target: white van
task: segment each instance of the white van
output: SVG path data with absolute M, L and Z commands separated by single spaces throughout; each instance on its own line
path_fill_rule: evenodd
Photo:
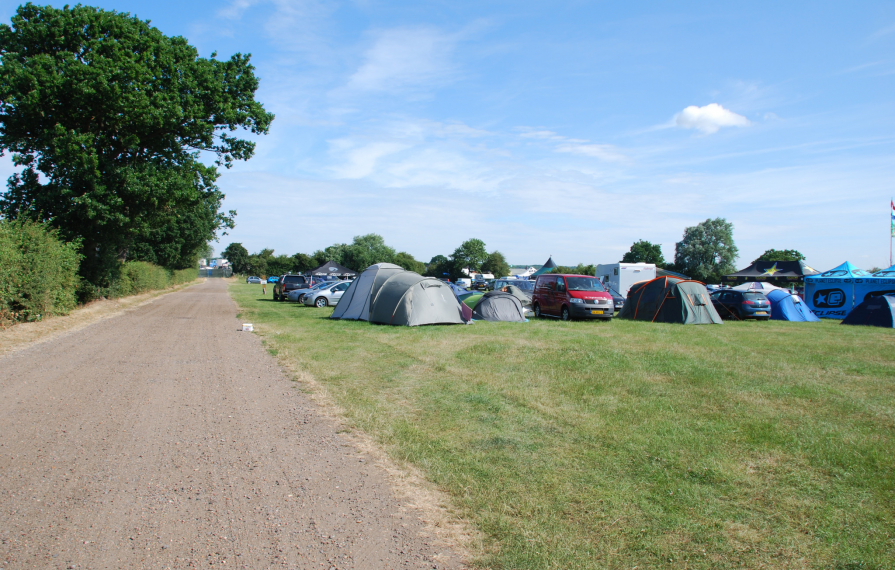
M 656 265 L 647 263 L 616 263 L 612 264 L 601 264 L 596 267 L 595 275 L 609 290 L 614 295 L 626 298 L 629 290 L 633 284 L 642 281 L 647 281 L 656 278 Z

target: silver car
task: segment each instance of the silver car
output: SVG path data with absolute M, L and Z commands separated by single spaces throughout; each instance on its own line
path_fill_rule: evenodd
M 338 304 L 340 298 L 350 285 L 351 281 L 341 281 L 320 288 L 315 291 L 309 292 L 304 295 L 302 302 L 307 306 L 315 306 L 319 308 L 330 306 L 334 306 Z
M 333 284 L 333 282 L 320 282 L 306 288 L 297 289 L 287 292 L 286 296 L 289 301 L 298 302 L 302 302 L 305 294 L 317 291 L 319 289 Z
M 261 284 L 261 281 L 262 282 L 260 278 L 256 276 L 250 276 L 246 278 L 246 283 L 253 284 Z

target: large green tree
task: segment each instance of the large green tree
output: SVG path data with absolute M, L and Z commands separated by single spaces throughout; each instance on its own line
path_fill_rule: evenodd
M 706 220 L 695 226 L 686 228 L 682 240 L 675 245 L 675 268 L 693 278 L 705 282 L 718 282 L 724 274 L 733 272 L 735 268 L 733 264 L 738 255 L 738 251 L 733 239 L 733 225 L 722 218 L 715 218 Z
M 234 272 L 238 274 L 247 274 L 248 270 L 249 252 L 241 243 L 235 242 L 228 245 L 222 252 L 222 256 L 229 261 Z
M 797 250 L 784 250 L 768 249 L 760 256 L 754 260 L 755 262 L 762 261 L 803 261 L 806 257 Z
M 428 269 L 426 264 L 417 260 L 410 254 L 406 252 L 398 252 L 393 258 L 392 262 L 406 270 L 422 274 Z
M 253 97 L 259 85 L 247 55 L 237 54 L 226 60 L 202 57 L 183 37 L 169 37 L 147 23 L 127 14 L 84 6 L 57 8 L 27 4 L 19 7 L 10 25 L 0 25 L 0 149 L 11 151 L 14 163 L 23 170 L 8 180 L 8 189 L 0 197 L 0 212 L 10 218 L 24 217 L 52 223 L 66 240 L 80 240 L 84 257 L 81 274 L 97 285 L 114 277 L 118 261 L 131 257 L 131 251 L 173 267 L 183 266 L 188 258 L 223 229 L 233 226 L 235 212 L 219 213 L 223 196 L 216 185 L 218 165 L 228 167 L 236 160 L 248 160 L 254 153 L 254 143 L 231 134 L 241 128 L 257 134 L 266 133 L 273 118 Z M 203 151 L 217 157 L 213 166 L 200 162 Z
M 465 241 L 452 253 L 451 259 L 455 266 L 455 271 L 459 273 L 463 268 L 467 268 L 471 271 L 478 271 L 488 255 L 486 250 L 485 243 L 479 239 L 473 238 Z
M 481 271 L 484 273 L 488 273 L 493 274 L 495 278 L 501 278 L 509 275 L 510 267 L 503 254 L 498 251 L 495 251 L 488 254 L 481 266 Z
M 664 257 L 660 244 L 654 244 L 645 240 L 639 240 L 631 245 L 630 251 L 625 253 L 621 261 L 624 263 L 650 263 L 654 264 L 658 267 L 664 267 L 666 263 Z
M 346 247 L 343 258 L 339 263 L 353 270 L 360 272 L 372 265 L 378 263 L 393 263 L 395 258 L 396 253 L 394 249 L 386 244 L 383 237 L 377 234 L 372 233 L 360 236 L 355 236 L 352 243 Z

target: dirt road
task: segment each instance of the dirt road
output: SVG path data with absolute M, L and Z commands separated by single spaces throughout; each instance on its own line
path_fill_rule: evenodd
M 416 511 L 400 504 L 384 471 L 350 444 L 282 372 L 254 334 L 237 332 L 236 308 L 220 279 L 162 297 L 140 309 L 0 358 L 0 569 L 63 568 L 280 568 L 301 569 L 460 568 L 460 559 L 428 534 Z

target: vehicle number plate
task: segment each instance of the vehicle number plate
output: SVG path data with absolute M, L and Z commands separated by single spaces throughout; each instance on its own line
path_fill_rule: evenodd
M 605 312 L 602 310 L 592 310 L 591 313 L 594 314 L 602 314 Z
M 765 315 L 766 313 L 766 311 L 756 311 L 755 314 L 758 315 Z

